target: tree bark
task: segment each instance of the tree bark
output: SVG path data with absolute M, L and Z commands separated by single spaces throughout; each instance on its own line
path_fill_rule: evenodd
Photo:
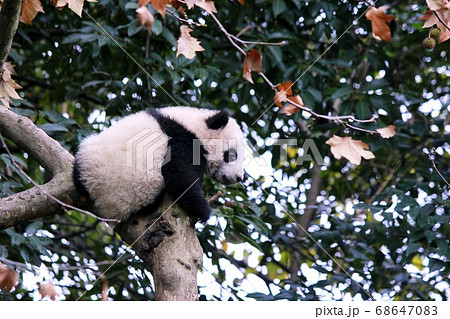
M 0 69 L 2 68 L 3 64 L 8 56 L 11 48 L 12 42 L 18 26 L 19 22 L 19 17 L 22 0 L 4 0 L 2 6 L 0 13 L 0 28 L 1 32 L 0 41 Z
M 134 247 L 145 264 L 149 265 L 155 284 L 155 299 L 162 301 L 176 300 L 181 301 L 189 301 L 198 300 L 197 274 L 202 264 L 202 257 L 203 251 L 197 238 L 194 223 L 179 206 L 175 205 L 169 196 L 165 195 L 162 204 L 154 211 L 143 216 L 131 217 L 126 223 L 122 223 L 116 226 L 115 230 L 122 238 L 126 242 Z

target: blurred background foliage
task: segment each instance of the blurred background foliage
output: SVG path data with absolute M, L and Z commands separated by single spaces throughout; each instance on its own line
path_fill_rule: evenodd
M 169 14 L 164 19 L 150 7 L 156 18 L 152 36 L 136 21 L 137 0 L 101 0 L 97 3 L 86 2 L 82 20 L 67 8 L 58 11 L 46 1 L 42 3 L 46 13 L 37 15 L 31 27 L 21 23 L 15 37 L 9 60 L 15 64 L 16 80 L 24 88 L 19 92 L 24 99 L 13 102 L 13 110 L 28 117 L 74 154 L 82 138 L 108 126 L 119 117 L 145 109 L 179 104 L 228 110 L 241 123 L 249 141 L 269 164 L 261 171 L 250 165 L 246 181 L 237 186 L 224 187 L 207 178 L 204 189 L 208 197 L 222 191 L 224 196 L 213 204 L 215 215 L 206 226 L 198 225 L 199 237 L 205 253 L 203 270 L 199 278 L 201 299 L 315 300 L 368 299 L 385 300 L 446 300 L 450 299 L 449 188 L 433 166 L 429 153 L 443 176 L 450 180 L 450 120 L 449 41 L 439 44 L 432 52 L 422 48 L 422 40 L 429 35 L 419 18 L 428 10 L 424 1 L 377 1 L 377 5 L 390 4 L 388 13 L 396 15 L 392 43 L 380 42 L 372 38 L 370 23 L 364 16 L 368 4 L 361 1 L 246 0 L 243 6 L 237 1 L 215 1 L 218 18 L 232 35 L 246 29 L 240 37 L 245 40 L 271 42 L 287 41 L 284 46 L 254 46 L 263 54 L 264 72 L 273 83 L 298 80 L 293 88 L 314 111 L 324 114 L 354 114 L 359 118 L 369 118 L 374 111 L 379 114 L 378 122 L 363 127 L 371 129 L 394 124 L 398 134 L 389 140 L 345 128 L 333 122 L 315 119 L 300 112 L 289 118 L 272 105 L 274 92 L 254 74 L 254 86 L 242 78 L 242 57 L 205 13 L 197 9 L 188 11 L 189 18 L 207 25 L 193 28 L 193 34 L 205 49 L 192 60 L 176 55 L 176 40 L 179 36 L 179 21 Z M 106 224 L 76 212 L 69 212 L 17 226 L 0 232 L 0 261 L 14 268 L 20 274 L 20 284 L 10 293 L 2 291 L 0 299 L 26 300 L 39 298 L 37 286 L 40 281 L 50 281 L 60 288 L 61 299 L 97 300 L 105 283 L 109 288 L 109 297 L 115 300 L 153 300 L 153 286 L 149 272 L 134 254 Z M 325 141 L 333 135 L 354 137 L 369 144 L 376 157 L 357 166 L 333 158 Z M 5 150 L 1 147 L 0 176 L 0 195 L 4 197 L 32 186 L 11 164 Z M 45 172 L 35 160 L 7 141 L 9 147 L 26 172 L 40 184 L 46 180 Z M 319 170 L 313 162 L 298 163 L 305 139 L 312 139 L 326 161 Z M 282 150 L 273 140 L 297 139 L 297 146 L 287 146 L 285 158 L 280 157 Z M 318 190 L 317 202 L 307 196 L 314 184 Z M 301 231 L 296 223 L 305 223 L 310 236 Z M 120 256 L 119 260 L 98 280 L 94 280 Z

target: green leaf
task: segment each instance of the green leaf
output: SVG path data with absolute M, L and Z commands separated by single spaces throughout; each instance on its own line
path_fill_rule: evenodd
M 18 233 L 16 233 L 13 227 L 9 228 L 4 231 L 10 236 L 11 240 L 11 244 L 14 246 L 18 246 L 24 243 L 26 239 L 26 237 Z
M 2 245 L 0 245 L 0 257 L 5 258 L 9 257 L 8 256 L 8 251 L 6 247 Z
M 319 103 L 322 102 L 323 96 L 322 98 L 322 93 L 318 90 L 314 88 L 308 88 L 306 91 L 310 93 L 313 97 L 315 101 Z
M 51 135 L 55 133 L 57 133 L 68 132 L 68 128 L 59 124 L 51 123 L 47 123 L 39 126 L 42 130 L 44 130 L 47 134 Z
M 25 230 L 25 233 L 30 236 L 34 236 L 36 234 L 37 230 L 41 229 L 43 225 L 43 222 L 41 221 L 35 221 L 28 225 Z
M 282 0 L 274 0 L 272 3 L 272 10 L 275 17 L 279 15 L 280 14 L 285 11 L 286 7 L 286 5 L 284 1 Z
M 39 237 L 33 236 L 32 237 L 28 237 L 29 243 L 32 248 L 38 251 L 42 254 L 49 256 L 49 254 L 48 250 L 44 247 L 42 242 L 40 241 Z

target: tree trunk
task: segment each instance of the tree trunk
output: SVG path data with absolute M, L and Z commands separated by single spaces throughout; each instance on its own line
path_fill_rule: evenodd
M 161 205 L 152 212 L 130 218 L 127 222 L 119 224 L 115 227 L 115 231 L 120 235 L 122 239 L 136 250 L 143 261 L 149 266 L 155 282 L 155 300 L 174 300 L 187 301 L 198 300 L 197 274 L 202 264 L 203 251 L 197 238 L 193 221 L 177 206 L 169 196 L 165 195 Z

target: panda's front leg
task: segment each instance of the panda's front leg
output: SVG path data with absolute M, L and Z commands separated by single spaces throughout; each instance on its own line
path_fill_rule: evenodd
M 203 194 L 202 187 L 202 173 L 189 165 L 181 165 L 178 161 L 177 165 L 167 165 L 163 166 L 162 172 L 165 184 L 165 190 L 172 196 L 173 200 L 183 208 L 189 215 L 194 217 L 203 222 L 207 221 L 211 214 L 211 209 Z

